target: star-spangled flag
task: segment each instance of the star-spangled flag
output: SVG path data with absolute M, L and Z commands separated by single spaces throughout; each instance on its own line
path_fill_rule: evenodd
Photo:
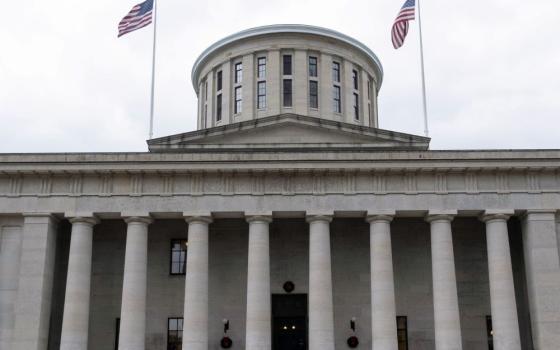
M 152 23 L 152 16 L 153 10 L 154 0 L 147 0 L 143 2 L 134 6 L 130 11 L 121 21 L 118 26 L 119 32 L 118 37 L 144 27 Z
M 392 42 L 395 49 L 400 48 L 403 44 L 408 32 L 409 26 L 409 21 L 414 20 L 415 18 L 415 10 L 416 0 L 406 0 L 397 17 L 394 22 L 392 29 Z

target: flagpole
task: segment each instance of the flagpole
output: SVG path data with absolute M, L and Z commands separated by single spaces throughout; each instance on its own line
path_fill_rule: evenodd
M 423 101 L 424 125 L 424 132 L 426 137 L 429 137 L 428 120 L 427 108 L 426 95 L 425 72 L 424 63 L 424 52 L 423 48 L 422 29 L 421 19 L 420 0 L 416 0 L 417 2 L 418 12 L 419 34 L 420 48 L 421 70 L 422 85 Z
M 153 132 L 154 110 L 154 95 L 155 73 L 156 51 L 156 42 L 157 34 L 156 36 L 157 26 L 157 9 L 156 0 L 154 0 L 153 8 L 154 12 L 154 20 L 153 41 L 153 45 L 152 68 L 151 91 L 150 121 L 149 124 L 149 139 L 153 139 Z

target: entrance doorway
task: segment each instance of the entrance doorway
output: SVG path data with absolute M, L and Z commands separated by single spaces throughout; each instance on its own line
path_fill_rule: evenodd
M 272 294 L 272 313 L 273 323 L 272 328 L 273 334 L 272 344 L 273 342 L 273 350 L 307 350 L 307 294 Z

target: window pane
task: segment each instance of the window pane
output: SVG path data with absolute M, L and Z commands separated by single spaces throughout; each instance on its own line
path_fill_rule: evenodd
M 184 266 L 186 261 L 187 247 L 187 240 L 171 240 L 170 267 L 170 274 L 184 274 Z
M 169 321 L 168 329 L 169 331 L 173 331 L 177 330 L 177 325 L 178 327 L 177 321 L 179 321 L 175 318 L 170 318 Z
M 292 80 L 290 79 L 284 79 L 283 84 L 283 106 L 286 107 L 292 107 Z
M 356 120 L 359 120 L 359 95 L 355 93 L 353 94 L 354 98 L 354 103 L 353 101 L 354 107 L 354 116 Z
M 358 90 L 358 72 L 355 70 L 354 69 L 352 73 L 353 75 L 353 85 L 355 90 Z
M 237 87 L 235 90 L 234 113 L 236 114 L 241 113 L 242 109 L 242 89 L 241 87 Z
M 219 71 L 217 74 L 217 91 L 221 91 L 222 89 L 222 71 Z
M 167 349 L 172 350 L 181 350 L 182 346 L 183 326 L 183 318 L 170 318 L 168 322 L 167 343 Z
M 309 85 L 310 106 L 312 108 L 318 108 L 318 85 L 317 81 L 311 81 L 310 80 Z
M 221 94 L 217 96 L 217 100 L 216 102 L 217 108 L 216 117 L 217 121 L 221 121 L 222 117 L 222 96 Z
M 340 97 L 341 91 L 339 86 L 334 86 L 333 89 L 333 108 L 334 112 L 339 113 L 341 113 L 341 95 Z
M 309 57 L 309 76 L 312 77 L 317 77 L 317 58 L 315 57 Z
M 259 82 L 258 85 L 258 94 L 260 95 L 264 95 L 266 92 L 266 83 L 264 82 Z
M 235 83 L 241 83 L 242 81 L 242 63 L 239 63 L 235 64 Z
M 292 56 L 290 55 L 284 55 L 283 58 L 283 75 L 292 75 Z
M 266 74 L 266 58 L 262 57 L 260 58 L 258 58 L 258 62 L 257 77 L 260 78 L 265 78 Z
M 261 109 L 266 107 L 266 82 L 258 82 L 257 93 L 258 97 L 257 98 L 257 108 Z
M 334 82 L 340 82 L 340 64 L 337 62 L 333 62 L 333 76 L 332 78 Z
M 408 341 L 407 336 L 408 338 L 407 329 L 407 317 L 405 316 L 397 316 L 397 327 L 398 349 L 401 350 L 408 350 Z

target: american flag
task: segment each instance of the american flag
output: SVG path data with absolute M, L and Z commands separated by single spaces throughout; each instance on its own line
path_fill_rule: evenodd
M 135 5 L 125 17 L 121 21 L 119 24 L 119 32 L 118 37 L 133 31 L 144 27 L 148 25 L 152 22 L 153 4 L 154 0 L 147 0 L 142 3 Z
M 392 29 L 392 42 L 395 49 L 400 48 L 404 43 L 405 38 L 408 32 L 409 26 L 409 21 L 414 20 L 415 18 L 415 4 L 416 0 L 406 0 L 397 17 L 394 22 Z

